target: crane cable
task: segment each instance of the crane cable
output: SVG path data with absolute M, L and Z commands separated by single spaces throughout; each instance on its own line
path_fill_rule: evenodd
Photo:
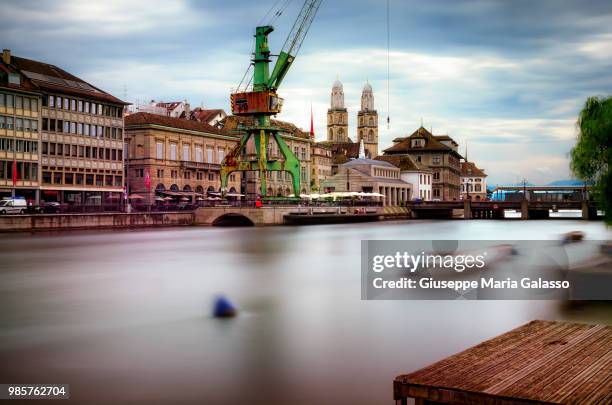
M 387 129 L 390 130 L 390 21 L 389 0 L 387 0 L 387 16 L 386 14 L 387 22 L 387 105 Z

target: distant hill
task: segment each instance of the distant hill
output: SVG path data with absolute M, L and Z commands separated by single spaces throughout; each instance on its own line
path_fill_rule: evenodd
M 552 186 L 583 186 L 585 182 L 578 180 L 559 180 L 548 183 L 547 185 Z

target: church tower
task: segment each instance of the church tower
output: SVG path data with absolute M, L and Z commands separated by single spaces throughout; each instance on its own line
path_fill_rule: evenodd
M 357 115 L 357 141 L 359 142 L 363 141 L 365 149 L 366 157 L 372 159 L 378 155 L 378 116 L 377 112 L 374 108 L 374 100 L 372 86 L 368 83 L 366 83 L 363 89 L 361 99 L 361 109 Z
M 331 105 L 327 115 L 327 141 L 334 143 L 339 143 L 350 142 L 348 135 L 348 112 L 344 105 L 344 96 L 342 83 L 338 80 L 336 80 L 333 85 L 331 96 Z

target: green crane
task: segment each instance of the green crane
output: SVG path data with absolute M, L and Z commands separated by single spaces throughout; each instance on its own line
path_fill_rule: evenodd
M 223 160 L 221 170 L 221 181 L 222 193 L 226 192 L 229 174 L 238 171 L 259 171 L 260 195 L 267 196 L 266 171 L 286 171 L 291 174 L 295 197 L 300 195 L 300 164 L 298 159 L 279 135 L 280 128 L 271 125 L 270 116 L 280 113 L 284 99 L 278 97 L 277 91 L 298 53 L 322 0 L 306 0 L 278 57 L 271 74 L 269 69 L 271 52 L 268 46 L 268 36 L 275 29 L 269 25 L 255 27 L 255 49 L 252 60 L 253 72 L 252 80 L 253 84 L 252 91 L 240 91 L 240 87 L 230 98 L 233 115 L 253 117 L 253 124 L 245 128 L 246 134 L 241 138 L 240 142 Z M 271 141 L 276 143 L 282 158 L 267 155 L 267 148 Z M 246 154 L 246 145 L 253 136 L 256 153 L 253 157 Z

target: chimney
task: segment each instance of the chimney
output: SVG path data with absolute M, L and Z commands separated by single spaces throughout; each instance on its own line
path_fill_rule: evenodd
M 190 105 L 186 99 L 185 99 L 184 104 L 184 108 L 185 116 L 188 120 L 190 117 Z
M 2 61 L 7 65 L 11 63 L 11 53 L 10 49 L 3 49 L 2 56 Z

